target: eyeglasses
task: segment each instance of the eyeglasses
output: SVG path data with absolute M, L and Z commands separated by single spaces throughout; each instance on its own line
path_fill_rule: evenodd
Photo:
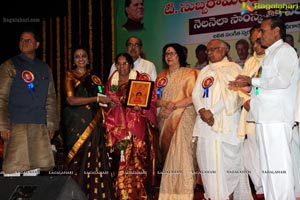
M 226 48 L 224 47 L 211 47 L 213 48 L 209 48 L 204 52 L 208 53 L 209 51 L 213 52 L 217 50 L 217 49 Z
M 165 55 L 165 57 L 170 56 L 172 57 L 178 54 L 175 52 L 166 52 Z
M 139 43 L 128 43 L 127 46 L 128 47 L 132 48 L 135 47 L 140 47 L 142 45 Z
M 20 43 L 32 43 L 36 40 L 30 39 L 25 39 L 21 38 L 20 41 Z
M 130 64 L 128 62 L 124 62 L 122 63 L 116 63 L 116 67 L 127 66 Z

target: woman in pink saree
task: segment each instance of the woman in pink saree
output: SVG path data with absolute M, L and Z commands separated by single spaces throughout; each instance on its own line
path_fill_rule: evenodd
M 155 164 L 155 147 L 153 131 L 156 125 L 156 91 L 154 87 L 149 98 L 150 104 L 149 109 L 143 109 L 139 106 L 129 107 L 125 105 L 126 96 L 129 85 L 129 80 L 150 80 L 149 74 L 141 74 L 137 71 L 133 69 L 133 61 L 130 55 L 126 53 L 122 53 L 116 56 L 115 62 L 117 69 L 111 76 L 106 85 L 106 95 L 115 103 L 107 113 L 105 124 L 107 132 L 106 137 L 108 146 L 112 148 L 113 162 L 113 167 L 115 168 L 116 176 L 116 190 L 118 199 L 147 199 L 147 194 L 148 196 L 152 188 L 146 188 L 146 186 L 154 186 Z

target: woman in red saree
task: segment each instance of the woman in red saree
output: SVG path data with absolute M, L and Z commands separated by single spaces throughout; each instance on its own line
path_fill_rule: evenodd
M 137 71 L 133 69 L 133 60 L 129 54 L 125 53 L 121 53 L 116 57 L 115 61 L 117 69 L 111 76 L 106 85 L 106 95 L 116 104 L 107 113 L 105 123 L 107 132 L 106 136 L 107 144 L 113 151 L 113 167 L 115 167 L 116 175 L 116 191 L 118 199 L 127 199 L 138 200 L 146 199 L 152 189 L 147 186 L 154 186 L 155 164 L 155 147 L 153 129 L 156 125 L 156 98 L 155 87 L 149 96 L 150 105 L 149 109 L 143 109 L 139 106 L 131 107 L 126 106 L 125 103 L 127 92 L 129 85 L 129 80 L 150 80 L 149 74 L 141 74 Z

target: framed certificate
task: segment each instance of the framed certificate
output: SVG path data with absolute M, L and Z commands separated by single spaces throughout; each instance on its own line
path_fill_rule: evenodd
M 127 93 L 126 102 L 126 106 L 131 107 L 138 106 L 145 109 L 148 109 L 150 105 L 152 92 L 154 83 L 151 81 L 134 80 L 130 80 L 129 83 L 129 87 Z

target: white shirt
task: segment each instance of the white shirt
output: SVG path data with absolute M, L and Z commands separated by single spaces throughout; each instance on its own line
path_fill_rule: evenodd
M 298 70 L 299 68 L 298 83 L 297 93 L 296 106 L 295 121 L 300 122 L 300 57 L 299 59 L 299 66 Z
M 259 65 L 262 67 L 262 75 L 258 78 L 252 78 L 252 86 L 250 106 L 251 108 L 248 116 L 248 120 L 258 123 L 272 123 L 281 122 L 294 123 L 294 115 L 298 75 L 298 59 L 295 50 L 281 39 L 276 42 L 266 49 L 264 58 Z M 258 95 L 255 94 L 255 87 L 258 87 L 259 91 Z
M 157 76 L 157 74 L 155 66 L 153 63 L 140 57 L 135 61 L 134 62 L 134 69 L 141 73 L 146 73 L 150 75 L 151 81 L 155 81 Z M 116 69 L 115 62 L 111 67 L 110 73 L 108 78 L 110 78 L 110 77 Z

